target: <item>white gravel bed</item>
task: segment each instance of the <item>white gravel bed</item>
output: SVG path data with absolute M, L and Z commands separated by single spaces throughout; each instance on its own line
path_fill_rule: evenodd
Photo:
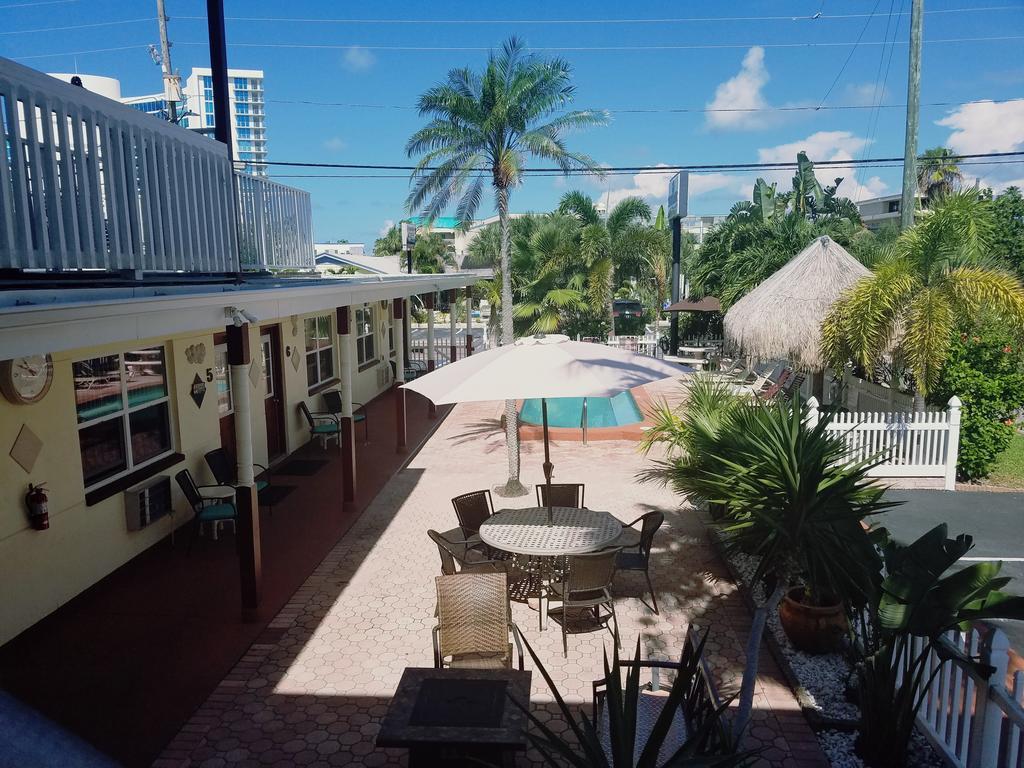
M 817 733 L 819 743 L 833 768 L 866 768 L 865 764 L 855 751 L 855 742 L 858 735 L 854 732 L 843 732 L 831 730 Z M 912 737 L 908 765 L 912 768 L 944 768 L 945 764 L 920 732 L 916 730 Z

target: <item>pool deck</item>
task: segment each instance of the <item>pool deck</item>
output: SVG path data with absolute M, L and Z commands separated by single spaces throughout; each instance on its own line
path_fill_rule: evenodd
M 647 417 L 654 402 L 648 390 L 651 385 L 634 388 L 630 391 L 640 411 L 644 416 L 644 420 L 631 424 L 608 427 L 589 427 L 587 431 L 587 441 L 606 441 L 610 440 L 637 441 L 641 439 L 645 429 L 651 425 Z M 581 428 L 549 427 L 549 439 L 567 442 L 583 442 L 583 432 Z M 520 427 L 520 436 L 522 440 L 543 440 L 543 426 L 523 423 Z M 517 409 L 522 410 L 524 400 L 517 403 Z

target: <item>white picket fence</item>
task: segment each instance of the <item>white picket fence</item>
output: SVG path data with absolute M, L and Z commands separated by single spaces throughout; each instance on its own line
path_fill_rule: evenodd
M 940 642 L 982 660 L 995 669 L 989 677 L 979 676 L 973 668 L 955 661 L 943 664 L 934 650 L 929 655 L 925 677 L 938 670 L 927 690 L 916 721 L 932 744 L 950 764 L 962 768 L 1024 768 L 1024 672 L 1016 672 L 1009 690 L 1006 685 L 1009 645 L 1006 635 L 997 628 L 990 628 L 985 638 L 973 627 L 969 632 L 949 631 Z M 924 638 L 913 638 L 907 655 L 918 656 L 925 644 Z M 907 662 L 906 658 L 901 660 L 900 673 Z
M 902 478 L 941 478 L 945 490 L 954 490 L 961 420 L 961 401 L 955 396 L 949 400 L 947 411 L 901 412 L 842 412 L 833 414 L 826 430 L 842 437 L 848 448 L 848 458 L 852 461 L 860 461 L 876 457 L 881 458 L 881 463 L 868 473 L 877 477 Z M 819 404 L 813 396 L 808 402 L 811 423 L 817 424 L 820 417 Z

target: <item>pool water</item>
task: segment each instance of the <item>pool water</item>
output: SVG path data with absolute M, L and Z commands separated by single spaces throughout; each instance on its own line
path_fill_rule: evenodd
M 587 397 L 587 428 L 613 427 L 642 422 L 643 416 L 633 396 L 628 390 L 613 397 Z M 581 428 L 584 398 L 547 398 L 549 427 Z M 541 399 L 526 399 L 521 409 L 520 418 L 524 423 L 536 425 L 543 424 Z

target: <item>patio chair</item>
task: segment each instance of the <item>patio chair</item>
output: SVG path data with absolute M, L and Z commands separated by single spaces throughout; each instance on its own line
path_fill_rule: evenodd
M 567 657 L 567 629 L 569 609 L 583 608 L 593 611 L 595 618 L 607 627 L 618 643 L 618 627 L 611 587 L 615 575 L 617 559 L 622 548 L 613 547 L 594 553 L 571 555 L 566 558 L 565 573 L 562 582 L 554 581 L 549 588 L 549 600 L 559 601 L 562 614 L 563 655 Z M 609 613 L 602 618 L 599 611 L 603 606 Z M 609 618 L 615 629 L 608 628 Z
M 769 379 L 758 393 L 758 397 L 766 400 L 771 399 L 777 396 L 792 374 L 791 370 L 786 368 L 779 374 L 778 379 L 773 382 Z
M 343 413 L 343 407 L 342 394 L 340 390 L 327 390 L 322 393 L 324 401 L 326 412 L 337 418 L 340 424 Z M 364 443 L 369 444 L 368 433 L 368 416 L 365 404 L 353 401 L 353 411 L 352 418 L 354 423 L 363 423 L 364 427 Z
M 194 511 L 193 527 L 187 551 L 191 552 L 195 539 L 203 523 L 209 522 L 216 526 L 224 521 L 230 521 L 234 524 L 237 519 L 237 509 L 232 501 L 227 501 L 222 498 L 204 498 L 199 490 L 210 486 L 197 486 L 188 469 L 183 469 L 175 474 L 175 479 L 182 491 L 188 503 Z
M 409 365 L 404 366 L 405 381 L 409 382 L 427 373 L 426 366 L 422 361 L 410 360 Z M 397 364 L 395 360 L 390 360 L 389 364 L 391 368 L 393 382 L 397 379 Z
M 227 450 L 222 447 L 207 452 L 204 456 L 207 465 L 219 488 L 234 488 L 237 484 L 237 465 Z M 254 463 L 253 466 L 261 471 L 267 479 L 257 479 L 255 483 L 257 494 L 270 486 L 270 472 L 266 466 Z M 268 505 L 268 511 L 272 512 L 272 505 Z
M 327 450 L 327 442 L 332 439 L 337 441 L 340 449 L 340 436 L 341 428 L 339 419 L 335 415 L 325 412 L 311 412 L 305 402 L 300 400 L 297 407 L 309 426 L 311 439 L 319 439 L 323 450 Z
M 680 675 L 687 675 L 682 682 L 684 692 L 658 757 L 658 764 L 668 761 L 691 735 L 698 732 L 723 704 L 714 683 L 710 668 L 703 656 L 703 647 L 707 632 L 700 637 L 692 626 L 687 630 L 682 659 L 678 661 L 618 659 L 619 674 L 624 676 L 638 668 L 641 678 L 636 704 L 636 724 L 634 761 L 638 760 L 668 699 L 668 691 Z M 611 760 L 611 742 L 607 692 L 608 676 L 593 682 L 592 717 L 605 755 Z M 713 728 L 709 729 L 696 747 L 696 755 L 714 755 L 729 743 L 728 724 L 721 717 Z
M 552 483 L 550 487 L 550 506 L 577 508 L 585 508 L 584 502 L 585 484 L 579 483 L 564 483 L 556 484 Z M 545 507 L 549 505 L 548 488 L 547 484 L 537 484 L 536 491 L 538 506 Z
M 806 374 L 802 372 L 798 372 L 790 376 L 781 388 L 779 393 L 787 399 L 792 399 L 794 392 L 798 394 L 806 378 Z
M 655 614 L 659 614 L 655 593 L 649 573 L 649 564 L 654 535 L 664 523 L 664 514 L 659 511 L 651 511 L 624 527 L 623 534 L 615 541 L 615 545 L 623 548 L 618 556 L 617 571 L 642 571 L 645 575 Z M 642 524 L 639 532 L 633 527 L 638 523 Z
M 489 490 L 485 489 L 463 494 L 451 499 L 465 540 L 474 536 L 478 536 L 480 525 L 494 514 L 492 498 Z
M 505 669 L 513 668 L 513 649 L 508 637 L 511 633 L 518 654 L 518 669 L 522 670 L 524 658 L 518 629 L 511 619 L 511 611 L 508 593 L 508 579 L 506 573 L 463 573 L 463 574 L 435 576 L 438 622 L 433 631 L 434 660 L 436 668 Z
M 426 533 L 438 548 L 441 564 L 441 575 L 454 575 L 458 573 L 508 573 L 511 561 L 491 559 L 473 545 L 479 543 L 479 539 L 475 542 L 471 539 L 461 539 L 461 529 L 456 528 L 443 534 L 431 529 Z

